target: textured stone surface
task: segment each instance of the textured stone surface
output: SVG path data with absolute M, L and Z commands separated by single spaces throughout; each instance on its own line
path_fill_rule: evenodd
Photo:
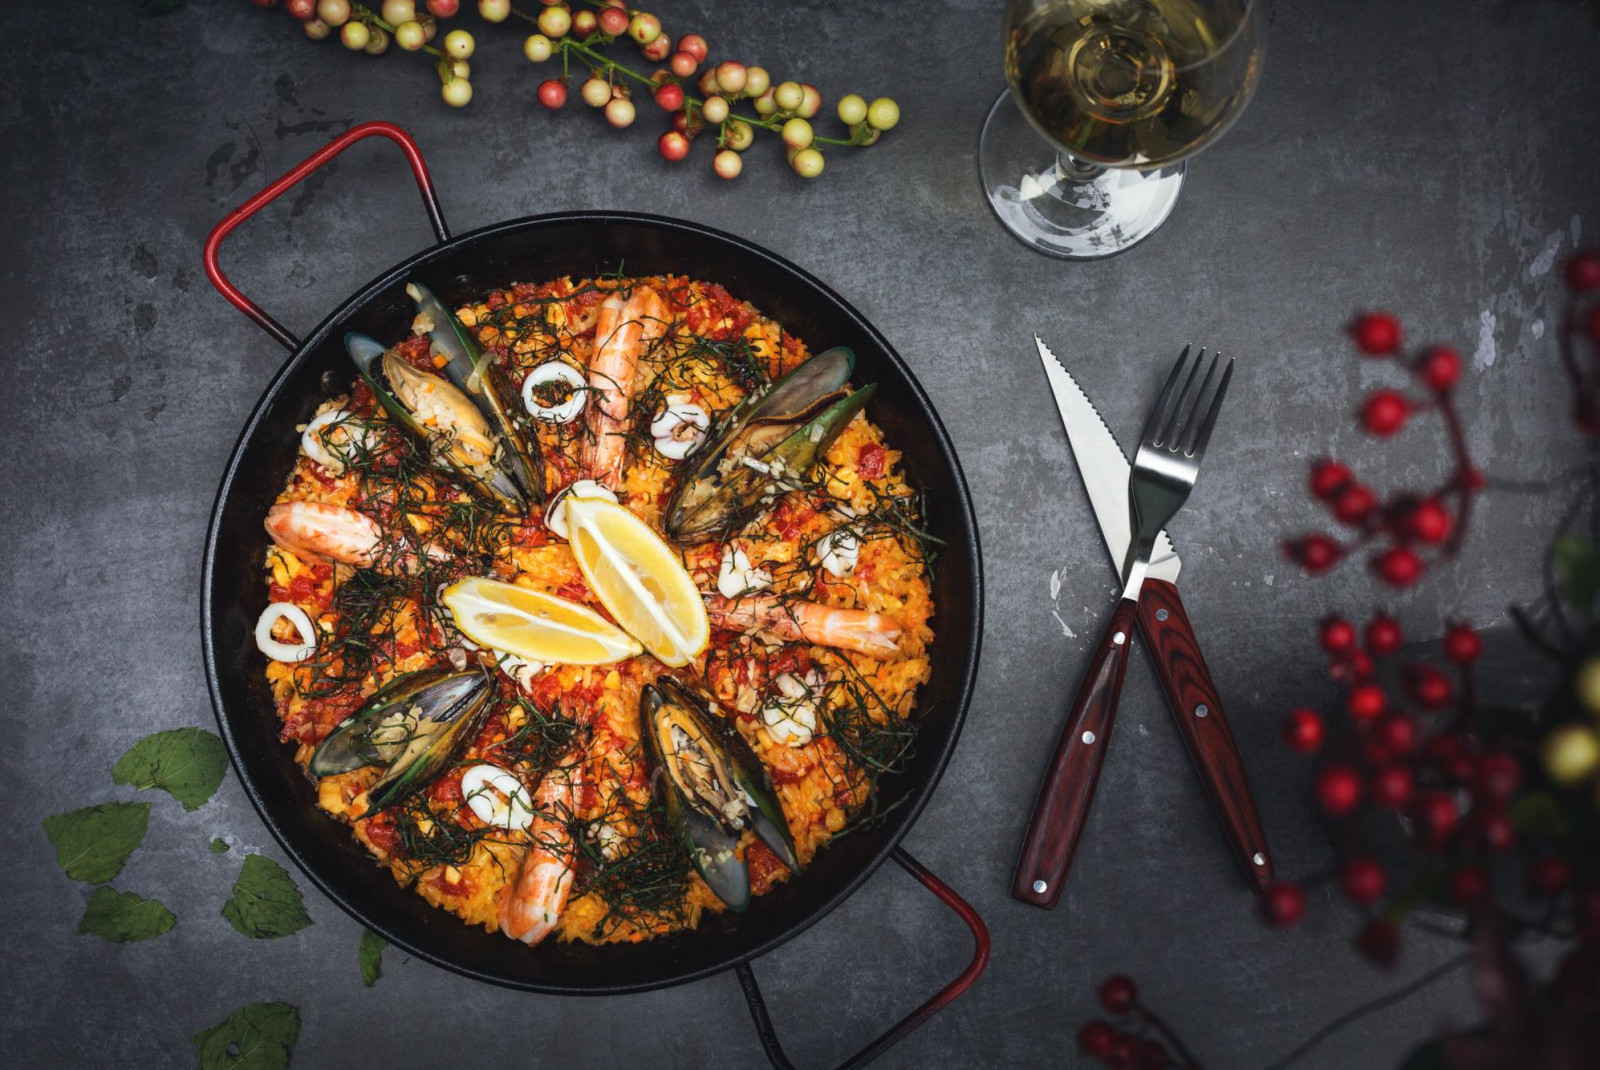
M 692 218 L 758 240 L 824 277 L 878 325 L 917 371 L 956 438 L 984 528 L 989 624 L 980 688 L 950 772 L 907 845 L 983 911 L 994 935 L 994 961 L 977 989 L 883 1060 L 893 1066 L 1060 1065 L 1105 973 L 1129 971 L 1211 1067 L 1264 1065 L 1330 1017 L 1444 960 L 1454 946 L 1418 935 L 1393 978 L 1378 977 L 1346 949 L 1355 921 L 1327 889 L 1314 892 L 1306 928 L 1284 936 L 1261 928 L 1224 852 L 1146 665 L 1136 658 L 1085 843 L 1062 906 L 1049 916 L 1008 900 L 1009 869 L 1041 765 L 1113 591 L 1110 574 L 1028 340 L 1044 332 L 1123 435 L 1131 436 L 1172 353 L 1190 338 L 1233 351 L 1240 366 L 1203 483 L 1173 529 L 1185 557 L 1184 590 L 1254 780 L 1281 874 L 1316 872 L 1329 856 L 1305 805 L 1304 767 L 1275 745 L 1275 721 L 1290 699 L 1326 700 L 1309 622 L 1332 605 L 1363 614 L 1381 596 L 1355 568 L 1321 584 L 1300 579 L 1275 554 L 1277 535 L 1319 522 L 1300 490 L 1307 458 L 1334 449 L 1381 485 L 1439 477 L 1432 424 L 1383 449 L 1361 438 L 1347 416 L 1362 389 L 1392 372 L 1353 359 L 1338 330 L 1352 308 L 1392 306 L 1416 335 L 1452 341 L 1475 358 L 1462 398 L 1472 446 L 1491 472 L 1534 478 L 1554 474 L 1572 443 L 1550 333 L 1560 294 L 1552 265 L 1595 229 L 1600 162 L 1594 20 L 1564 5 L 1523 4 L 1502 24 L 1490 4 L 1308 2 L 1279 5 L 1263 87 L 1237 128 L 1197 162 L 1168 227 L 1139 249 L 1103 264 L 1044 260 L 1009 239 L 983 205 L 973 159 L 979 123 L 1000 87 L 997 4 L 958 0 L 892 18 L 837 4 L 747 7 L 706 2 L 664 7 L 668 27 L 705 29 L 716 44 L 838 92 L 894 93 L 907 119 L 868 154 L 831 153 L 827 177 L 802 185 L 763 144 L 735 185 L 658 160 L 649 126 L 616 135 L 585 109 L 544 115 L 512 31 L 482 33 L 471 109 L 447 112 L 422 61 L 397 55 L 374 62 L 305 42 L 284 16 L 231 0 L 156 19 L 128 0 L 68 16 L 51 3 L 11 4 L 12 39 L 29 45 L 0 75 L 0 152 L 5 178 L 4 313 L 13 330 L 0 406 L 11 462 L 0 470 L 0 593 L 9 633 L 0 655 L 0 858 L 7 860 L 8 923 L 0 928 L 0 1048 L 29 1065 L 188 1065 L 188 1037 L 248 1001 L 286 999 L 303 1010 L 297 1066 L 743 1065 L 762 1061 L 733 978 L 605 1002 L 531 997 L 479 986 L 390 951 L 377 987 L 360 987 L 355 923 L 308 889 L 314 926 L 279 942 L 244 942 L 218 914 L 246 850 L 281 857 L 232 779 L 196 814 L 158 796 L 148 839 L 115 884 L 164 901 L 180 918 L 172 933 L 123 947 L 73 935 L 88 891 L 60 874 L 38 822 L 45 814 L 116 796 L 108 768 L 131 742 L 155 729 L 210 722 L 197 631 L 198 552 L 216 481 L 241 422 L 282 354 L 208 288 L 198 262 L 203 235 L 223 213 L 354 121 L 386 117 L 409 125 L 428 154 L 451 222 L 460 230 L 528 213 L 613 206 Z M 834 916 L 758 965 L 792 1055 L 805 1067 L 834 1062 L 912 1006 L 966 960 L 961 927 L 900 873 L 885 871 Z M 373 273 L 430 240 L 394 150 L 376 144 L 356 150 L 240 231 L 226 254 L 236 281 L 292 327 L 304 329 Z M 1534 550 L 1555 521 L 1553 501 L 1510 493 L 1486 500 L 1467 558 L 1397 604 L 1413 634 L 1434 633 L 1447 612 L 1490 623 L 1537 586 Z M 1304 1066 L 1387 1066 L 1437 1022 L 1475 1015 L 1457 977 L 1338 1036 Z

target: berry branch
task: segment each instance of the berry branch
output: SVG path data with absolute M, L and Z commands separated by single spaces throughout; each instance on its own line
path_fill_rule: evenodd
M 602 110 L 608 123 L 619 130 L 631 126 L 637 117 L 632 83 L 649 92 L 656 104 L 670 115 L 672 128 L 659 136 L 656 147 L 663 158 L 676 162 L 688 157 L 692 140 L 706 129 L 716 129 L 713 169 L 724 180 L 738 177 L 756 129 L 779 135 L 791 169 L 804 178 L 818 177 L 825 167 L 822 146 L 868 147 L 900 122 L 899 104 L 885 96 L 869 102 L 856 93 L 842 97 L 835 108 L 847 134 L 837 138 L 817 133 L 811 122 L 821 110 L 824 98 L 814 85 L 792 81 L 774 82 L 766 69 L 730 60 L 706 66 L 710 49 L 704 37 L 695 33 L 669 38 L 656 14 L 626 7 L 624 0 L 589 0 L 596 10 L 573 10 L 565 0 L 547 0 L 536 16 L 518 9 L 508 0 L 478 0 L 479 15 L 493 25 L 514 18 L 537 29 L 523 43 L 524 56 L 536 65 L 560 56 L 561 75 L 539 83 L 536 99 L 549 111 L 565 107 L 572 68 L 576 63 L 591 72 L 578 91 L 585 103 Z M 469 104 L 473 94 L 470 61 L 477 46 L 472 33 L 460 28 L 446 34 L 439 48 L 431 45 L 441 21 L 459 14 L 461 0 L 426 0 L 426 11 L 417 11 L 417 0 L 383 0 L 377 12 L 355 0 L 287 0 L 286 8 L 313 41 L 326 39 L 336 28 L 345 47 L 377 57 L 393 44 L 403 51 L 432 55 L 444 102 L 457 108 Z M 600 51 L 624 38 L 631 38 L 647 61 L 667 64 L 646 74 Z M 748 100 L 751 111 L 735 115 L 733 104 Z M 280 0 L 252 0 L 259 7 L 274 7 Z M 683 87 L 691 81 L 701 95 L 691 96 Z

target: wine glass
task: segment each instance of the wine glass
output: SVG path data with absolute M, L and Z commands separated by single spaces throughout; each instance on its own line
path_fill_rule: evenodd
M 982 131 L 979 155 L 980 176 L 992 208 L 1016 237 L 1041 252 L 1068 259 L 1095 259 L 1126 250 L 1152 233 L 1168 218 L 1184 181 L 1184 160 L 1217 139 L 1243 111 L 1259 80 L 1265 49 L 1266 0 L 1011 0 L 1006 9 L 1004 66 L 1010 88 L 993 106 Z

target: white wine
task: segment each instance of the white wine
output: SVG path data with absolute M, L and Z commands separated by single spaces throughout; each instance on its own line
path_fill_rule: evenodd
M 1008 7 L 1005 29 L 1005 70 L 1012 89 L 1032 124 L 1078 161 L 1109 167 L 1148 169 L 1189 157 L 1222 134 L 1245 106 L 1259 78 L 1262 54 L 1248 0 L 1016 0 Z

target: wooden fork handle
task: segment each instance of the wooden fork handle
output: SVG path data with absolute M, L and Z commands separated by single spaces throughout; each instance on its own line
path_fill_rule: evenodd
M 1075 697 L 1032 814 L 1015 874 L 1012 892 L 1014 899 L 1051 910 L 1057 904 L 1091 806 L 1093 795 L 1116 714 L 1136 622 L 1137 603 L 1123 599 L 1113 615 Z
M 1168 699 L 1172 714 L 1211 804 L 1228 837 L 1233 854 L 1251 888 L 1258 893 L 1274 879 L 1272 861 L 1248 781 L 1218 693 L 1206 665 L 1175 585 L 1149 578 L 1143 584 L 1138 609 L 1138 623 Z

